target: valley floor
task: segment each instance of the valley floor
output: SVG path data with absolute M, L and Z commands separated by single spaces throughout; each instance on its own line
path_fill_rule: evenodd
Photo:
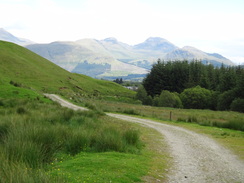
M 173 165 L 168 172 L 168 182 L 244 182 L 244 164 L 243 160 L 238 159 L 232 152 L 228 150 L 221 146 L 213 140 L 208 137 L 204 135 L 199 134 L 183 128 L 157 122 L 153 121 L 154 120 L 143 119 L 126 115 L 107 113 L 107 115 L 116 118 L 124 120 L 130 122 L 138 123 L 145 126 L 155 129 L 163 135 L 170 149 L 171 156 L 173 160 Z M 78 108 L 72 104 L 67 104 L 68 102 L 63 100 L 59 97 L 55 95 L 45 95 L 58 102 L 62 105 L 74 109 Z

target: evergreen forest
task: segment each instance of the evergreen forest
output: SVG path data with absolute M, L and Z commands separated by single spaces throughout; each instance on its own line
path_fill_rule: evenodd
M 231 110 L 240 112 L 244 112 L 244 68 L 240 66 L 227 67 L 223 65 L 220 67 L 215 67 L 212 65 L 205 65 L 198 61 L 197 60 L 190 62 L 186 60 L 184 61 L 164 62 L 159 59 L 153 66 L 150 73 L 143 79 L 142 85 L 138 90 L 137 99 L 141 100 L 143 104 L 148 105 L 182 108 L 202 109 L 223 110 Z

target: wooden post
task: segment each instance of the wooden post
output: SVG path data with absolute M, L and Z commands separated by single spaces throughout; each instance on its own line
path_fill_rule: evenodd
M 170 122 L 172 119 L 172 111 L 170 111 Z

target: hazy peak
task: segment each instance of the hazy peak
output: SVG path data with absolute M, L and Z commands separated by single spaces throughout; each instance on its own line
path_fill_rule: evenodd
M 194 47 L 190 46 L 185 46 L 181 49 L 189 51 L 193 51 L 196 52 L 194 51 L 202 52 L 202 51 Z
M 110 37 L 105 39 L 102 41 L 109 42 L 110 42 L 114 44 L 118 43 L 118 40 L 117 39 L 113 37 Z
M 21 41 L 19 39 L 10 33 L 5 30 L 6 29 L 0 28 L 0 40 L 9 41 L 9 42 L 14 41 Z
M 163 53 L 166 53 L 174 50 L 175 49 L 179 48 L 177 47 L 173 44 L 166 40 L 166 39 L 158 37 L 151 37 L 147 39 L 147 40 L 140 44 L 135 45 L 134 47 L 135 49 L 146 50 L 154 50 L 159 51 Z
M 5 29 L 1 28 L 0 27 L 0 32 L 7 32 Z
M 160 43 L 165 42 L 170 42 L 165 39 L 160 37 L 150 37 L 144 42 L 162 42 Z
M 11 42 L 21 45 L 27 45 L 33 43 L 33 42 L 26 39 L 16 37 L 4 29 L 2 28 L 0 28 L 0 40 Z

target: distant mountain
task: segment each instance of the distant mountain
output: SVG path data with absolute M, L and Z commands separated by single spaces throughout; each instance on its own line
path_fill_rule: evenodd
M 125 43 L 120 42 L 115 38 L 107 38 L 98 42 L 115 58 L 124 62 L 128 62 L 129 60 L 133 60 L 137 58 L 143 56 L 133 51 L 133 47 Z
M 170 52 L 178 48 L 178 47 L 171 43 L 165 39 L 158 37 L 149 37 L 145 42 L 138 44 L 133 47 L 134 49 L 134 50 L 138 51 L 142 50 L 141 51 L 147 50 L 145 51 L 154 51 L 152 52 L 158 51 L 162 55 L 166 53 Z
M 196 48 L 188 46 L 180 48 L 167 40 L 159 37 L 150 37 L 142 43 L 133 46 L 119 41 L 115 38 L 112 37 L 101 40 L 91 39 L 83 39 L 73 42 L 55 42 L 48 44 L 33 44 L 25 46 L 32 51 L 40 55 L 67 70 L 71 72 L 79 73 L 98 78 L 119 77 L 127 78 L 132 76 L 136 78 L 145 76 L 159 57 L 163 61 L 185 60 L 200 60 L 205 64 L 213 64 L 214 66 L 225 65 L 234 65 L 234 63 L 228 59 L 217 53 L 207 53 Z M 0 29 L 0 39 L 1 39 L 21 45 L 27 44 L 27 42 L 14 36 L 3 29 Z
M 228 59 L 224 57 L 219 54 L 215 53 L 212 54 L 204 52 L 196 48 L 188 46 L 186 46 L 182 48 L 179 48 L 173 51 L 168 53 L 164 56 L 164 60 L 168 60 L 166 61 L 173 60 L 171 61 L 176 60 L 200 60 L 205 64 L 211 64 L 217 66 L 221 66 L 222 64 L 227 65 L 233 65 L 235 64 Z
M 83 39 L 75 42 L 56 42 L 48 44 L 38 44 L 28 45 L 27 48 L 34 52 L 38 54 L 71 72 L 77 72 L 75 73 L 85 74 L 94 77 L 100 78 L 106 76 L 126 76 L 130 74 L 145 74 L 148 72 L 146 69 L 129 64 L 123 62 L 116 59 L 113 55 L 111 49 L 109 51 L 109 46 L 105 47 L 107 41 L 100 41 L 93 39 Z M 116 47 L 119 44 L 115 44 L 117 45 L 113 47 L 116 51 Z M 114 54 L 117 52 L 114 50 Z M 119 49 L 122 50 L 122 48 Z
M 222 64 L 229 65 L 234 65 L 231 61 L 224 57 L 216 53 L 210 54 L 189 46 L 179 48 L 165 39 L 157 37 L 151 37 L 144 42 L 133 46 L 120 42 L 115 38 L 108 38 L 103 40 L 87 39 L 83 39 L 73 42 L 56 42 L 48 44 L 38 44 L 28 45 L 27 48 L 44 57 L 71 72 L 79 73 L 99 78 L 125 77 L 133 75 L 137 78 L 136 74 L 141 77 L 149 72 L 152 66 L 152 64 L 156 62 L 158 58 L 165 61 L 184 60 L 200 60 L 205 64 L 211 64 L 218 66 Z
M 141 77 L 146 75 L 154 62 L 159 58 L 163 57 L 169 50 L 171 51 L 177 48 L 173 44 L 166 40 L 161 38 L 151 38 L 147 39 L 144 43 L 133 46 L 120 42 L 115 38 L 110 37 L 103 40 L 87 39 L 83 39 L 73 42 L 55 42 L 48 44 L 38 44 L 28 45 L 27 48 L 36 53 L 50 60 L 56 64 L 69 71 L 88 75 L 94 77 L 100 78 L 117 77 L 125 77 L 131 75 L 136 76 L 137 75 Z
M 33 44 L 34 42 L 31 41 L 26 39 L 16 37 L 2 28 L 0 28 L 0 40 L 6 41 L 18 44 L 19 45 L 24 46 L 29 44 Z

